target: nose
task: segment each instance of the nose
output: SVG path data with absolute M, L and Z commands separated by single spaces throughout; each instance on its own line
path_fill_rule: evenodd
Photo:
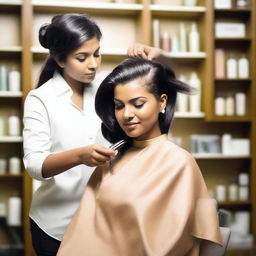
M 89 59 L 88 65 L 88 69 L 95 69 L 99 66 L 98 65 L 96 58 L 93 56 L 92 55 Z
M 134 113 L 130 107 L 125 107 L 123 114 L 123 118 L 126 120 L 129 120 L 133 118 L 134 117 Z

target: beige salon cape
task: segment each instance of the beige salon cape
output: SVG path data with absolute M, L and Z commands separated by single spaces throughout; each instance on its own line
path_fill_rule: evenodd
M 200 171 L 193 157 L 187 152 L 168 140 L 166 134 L 146 141 L 134 141 L 133 147 L 128 150 L 122 158 L 113 163 L 112 168 L 97 168 L 90 179 L 78 209 L 65 234 L 57 256 L 164 256 L 198 256 L 201 239 L 209 240 L 215 243 L 221 244 L 215 201 L 209 197 L 206 186 Z

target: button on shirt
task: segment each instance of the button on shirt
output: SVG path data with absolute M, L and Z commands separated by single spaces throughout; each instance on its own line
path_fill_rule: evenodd
M 33 196 L 30 213 L 30 217 L 35 221 L 42 230 L 55 239 L 61 240 L 65 230 L 76 210 L 88 180 L 94 168 L 83 165 L 79 165 L 53 177 L 47 178 L 42 178 L 42 164 L 48 155 L 61 152 L 95 143 L 96 137 L 99 136 L 100 124 L 100 120 L 96 114 L 94 108 L 94 99 L 97 87 L 92 85 L 85 88 L 83 97 L 84 101 L 84 106 L 83 111 L 71 102 L 72 90 L 60 74 L 55 73 L 53 78 L 37 89 L 31 90 L 26 99 L 24 107 L 24 129 L 23 133 L 24 141 L 24 165 L 32 178 L 42 181 L 42 184 Z

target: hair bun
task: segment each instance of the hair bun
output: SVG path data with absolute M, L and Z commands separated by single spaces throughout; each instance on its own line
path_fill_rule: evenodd
M 41 26 L 39 32 L 39 41 L 41 45 L 42 46 L 47 49 L 49 49 L 47 37 L 47 32 L 49 25 L 50 24 L 45 24 Z

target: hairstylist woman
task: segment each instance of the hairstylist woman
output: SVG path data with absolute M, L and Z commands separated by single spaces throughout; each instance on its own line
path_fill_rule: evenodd
M 100 127 L 100 121 L 94 111 L 94 99 L 97 88 L 92 82 L 95 78 L 96 72 L 101 62 L 100 47 L 101 31 L 92 19 L 85 15 L 75 14 L 66 14 L 53 17 L 51 23 L 40 28 L 39 35 L 39 41 L 43 47 L 49 49 L 50 54 L 40 75 L 37 89 L 31 91 L 26 98 L 24 109 L 24 164 L 32 178 L 43 181 L 41 187 L 34 193 L 30 212 L 33 247 L 38 255 L 56 255 L 65 230 L 78 206 L 83 192 L 94 166 L 98 166 L 103 164 L 115 155 L 115 151 L 94 143 Z

